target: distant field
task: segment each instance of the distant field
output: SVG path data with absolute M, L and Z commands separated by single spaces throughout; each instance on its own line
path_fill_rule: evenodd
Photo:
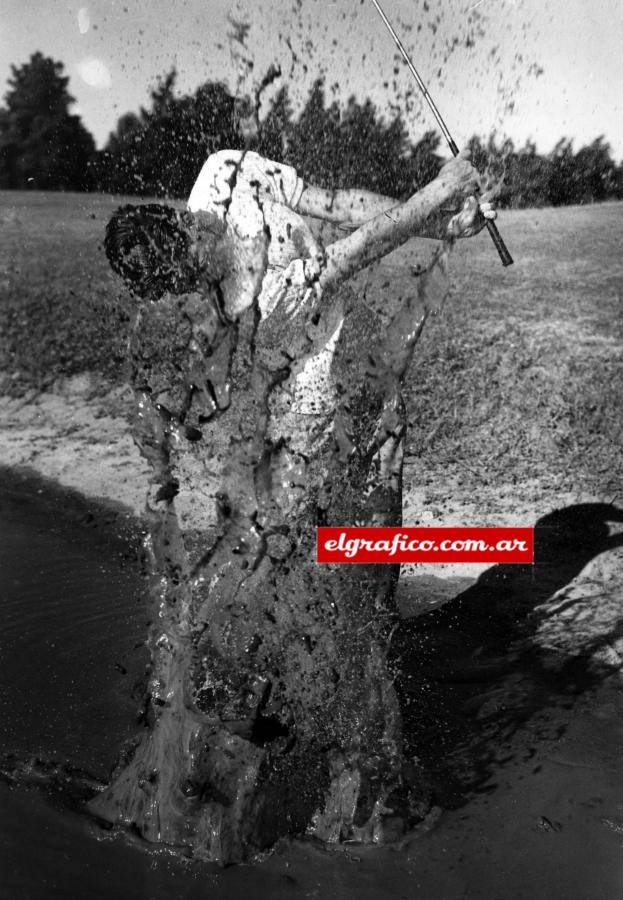
M 414 367 L 409 386 L 411 422 L 409 453 L 426 458 L 427 466 L 462 478 L 474 492 L 500 484 L 516 483 L 520 497 L 532 478 L 550 493 L 567 490 L 622 497 L 623 465 L 623 203 L 579 207 L 505 212 L 500 215 L 500 227 L 517 263 L 504 270 L 486 233 L 471 241 L 462 241 L 454 267 L 454 291 L 442 318 L 432 322 L 420 346 L 419 364 Z
M 34 387 L 39 390 L 49 388 L 59 376 L 95 369 L 111 381 L 123 380 L 125 345 L 130 308 L 127 295 L 122 294 L 110 271 L 101 246 L 107 219 L 122 200 L 100 195 L 24 192 L 0 192 L 0 369 L 12 377 L 4 381 L 4 390 L 19 394 Z
M 411 428 L 408 447 L 410 479 L 436 485 L 439 502 L 449 481 L 465 490 L 495 492 L 496 485 L 537 481 L 542 486 L 616 494 L 622 482 L 623 319 L 621 295 L 623 283 L 623 204 L 502 213 L 499 225 L 515 258 L 515 267 L 503 269 L 486 234 L 462 243 L 452 262 L 453 293 L 442 316 L 428 323 L 408 385 Z M 58 376 L 96 369 L 107 384 L 122 381 L 130 301 L 109 272 L 101 246 L 106 219 L 123 199 L 90 195 L 1 192 L 0 201 L 0 387 L 13 395 L 51 387 Z M 409 268 L 413 253 L 408 244 L 382 264 L 372 277 L 402 290 L 412 281 Z

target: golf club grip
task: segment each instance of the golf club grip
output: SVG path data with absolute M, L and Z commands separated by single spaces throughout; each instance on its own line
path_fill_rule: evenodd
M 487 220 L 486 225 L 502 262 L 505 267 L 513 264 L 514 261 L 509 252 L 495 224 L 492 220 Z

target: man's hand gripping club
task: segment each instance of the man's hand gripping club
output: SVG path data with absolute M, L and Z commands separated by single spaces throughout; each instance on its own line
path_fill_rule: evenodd
M 446 226 L 446 239 L 452 240 L 475 236 L 485 227 L 487 220 L 494 221 L 497 217 L 494 201 L 500 192 L 501 182 L 493 183 L 477 173 L 470 161 L 469 151 L 463 151 L 443 166 L 438 177 L 448 176 L 458 182 L 457 201 L 464 197 L 463 206 L 452 217 Z

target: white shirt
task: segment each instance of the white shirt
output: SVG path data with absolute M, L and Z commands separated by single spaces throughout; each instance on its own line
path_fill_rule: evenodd
M 222 150 L 211 155 L 202 168 L 190 194 L 188 201 L 188 210 L 195 211 L 207 210 L 221 216 L 224 220 L 230 204 L 245 192 L 249 192 L 261 200 L 268 199 L 295 210 L 304 188 L 304 183 L 293 167 L 269 161 L 252 151 L 232 150 Z
M 312 291 L 318 295 L 320 289 L 317 282 L 310 286 L 313 274 L 323 262 L 323 249 L 313 236 L 305 221 L 296 211 L 305 184 L 293 167 L 267 160 L 253 151 L 223 150 L 211 155 L 202 168 L 186 204 L 191 212 L 208 211 L 225 222 L 239 240 L 251 239 L 268 234 L 267 264 L 258 301 L 262 318 L 273 314 L 287 314 L 304 302 Z M 310 414 L 321 413 L 332 401 L 330 367 L 343 319 L 341 318 L 324 346 L 315 349 L 314 354 L 294 365 L 294 411 Z

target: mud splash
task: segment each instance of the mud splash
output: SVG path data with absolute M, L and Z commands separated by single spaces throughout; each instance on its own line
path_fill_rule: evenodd
M 148 726 L 132 759 L 88 808 L 101 819 L 135 826 L 147 840 L 189 847 L 199 857 L 223 863 L 240 862 L 285 835 L 307 832 L 329 842 L 348 840 L 379 842 L 402 831 L 426 812 L 427 794 L 419 768 L 403 758 L 399 707 L 386 659 L 397 616 L 393 601 L 398 567 L 358 566 L 354 573 L 315 565 L 316 525 L 399 525 L 401 520 L 402 458 L 405 418 L 401 384 L 429 309 L 439 305 L 446 293 L 446 251 L 439 253 L 390 321 L 382 321 L 354 292 L 306 289 L 304 302 L 293 308 L 287 294 L 268 315 L 262 315 L 259 298 L 270 246 L 265 242 L 245 242 L 246 262 L 233 272 L 235 295 L 252 290 L 255 303 L 233 323 L 223 312 L 227 299 L 221 286 L 202 284 L 197 292 L 164 298 L 140 309 L 131 338 L 132 380 L 136 396 L 134 437 L 154 472 L 147 507 L 152 593 L 157 610 L 148 640 L 152 659 Z

